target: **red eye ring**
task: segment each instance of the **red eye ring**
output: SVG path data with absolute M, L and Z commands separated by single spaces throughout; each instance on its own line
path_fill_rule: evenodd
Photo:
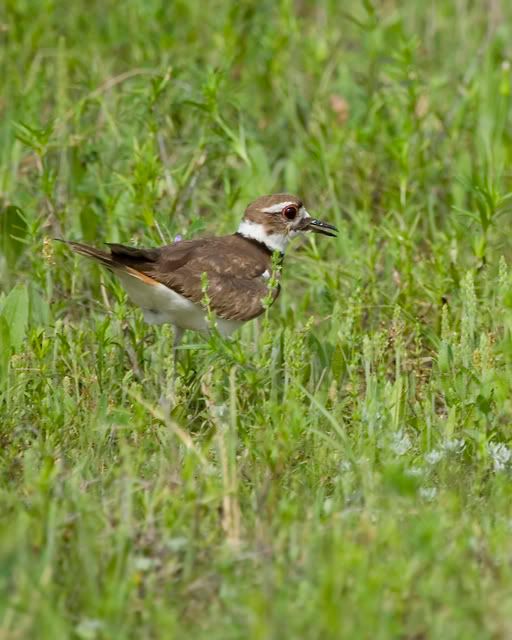
M 297 216 L 298 210 L 297 206 L 292 205 L 288 206 L 283 209 L 282 213 L 285 218 L 289 220 L 293 220 Z

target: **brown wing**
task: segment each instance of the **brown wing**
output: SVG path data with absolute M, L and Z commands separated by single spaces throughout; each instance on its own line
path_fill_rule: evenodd
M 265 311 L 264 301 L 271 292 L 271 304 L 276 300 L 280 292 L 280 286 L 278 285 L 270 291 L 268 282 L 261 277 L 252 279 L 229 276 L 221 277 L 213 276 L 209 281 L 208 294 L 211 301 L 211 308 L 219 317 L 232 320 L 247 321 L 257 317 Z
M 193 302 L 201 303 L 204 297 L 201 274 L 206 273 L 208 284 L 208 293 L 212 310 L 219 316 L 226 319 L 246 321 L 256 317 L 265 311 L 262 301 L 269 293 L 268 281 L 261 276 L 271 270 L 271 256 L 269 251 L 236 235 L 219 238 L 205 238 L 177 243 L 159 248 L 139 249 L 117 244 L 109 244 L 110 253 L 79 243 L 68 243 L 74 251 L 91 258 L 114 270 L 122 269 L 141 279 L 145 276 L 174 290 Z M 277 286 L 272 292 L 272 302 L 278 297 L 280 290 Z
M 237 236 L 227 236 L 220 238 L 211 238 L 205 241 L 192 241 L 162 248 L 159 258 L 149 270 L 143 272 L 193 301 L 200 304 L 204 297 L 202 276 L 205 272 L 208 283 L 208 293 L 212 310 L 219 316 L 226 319 L 246 321 L 258 316 L 265 310 L 262 301 L 269 293 L 268 283 L 261 275 L 266 271 L 271 272 L 271 258 L 270 253 Z M 179 255 L 174 248 L 181 244 L 185 245 Z M 279 287 L 273 290 L 273 301 L 279 295 Z M 200 246 L 194 243 L 201 242 Z

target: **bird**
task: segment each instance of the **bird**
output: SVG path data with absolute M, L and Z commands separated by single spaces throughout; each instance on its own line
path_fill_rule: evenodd
M 224 236 L 202 237 L 153 248 L 136 248 L 115 243 L 106 243 L 107 251 L 78 242 L 62 240 L 76 253 L 91 259 L 106 267 L 118 277 L 130 300 L 142 310 L 145 321 L 150 324 L 171 323 L 174 327 L 173 351 L 176 363 L 176 352 L 185 330 L 192 330 L 203 333 L 209 332 L 212 313 L 220 335 L 227 337 L 245 323 L 260 316 L 278 297 L 281 289 L 280 272 L 273 274 L 273 265 L 282 264 L 287 246 L 292 239 L 302 234 L 311 232 L 335 237 L 338 230 L 331 224 L 312 217 L 299 197 L 284 192 L 259 197 L 248 205 L 236 233 Z

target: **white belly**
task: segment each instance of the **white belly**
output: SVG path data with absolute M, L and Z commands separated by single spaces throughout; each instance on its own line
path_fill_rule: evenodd
M 134 303 L 142 309 L 145 321 L 150 324 L 159 324 L 170 323 L 182 329 L 189 329 L 201 332 L 208 332 L 208 324 L 205 312 L 200 306 L 190 301 L 180 294 L 162 284 L 150 285 L 126 273 L 118 272 L 117 274 L 126 290 L 129 297 Z M 242 322 L 217 318 L 218 329 L 222 336 L 227 337 L 243 324 Z

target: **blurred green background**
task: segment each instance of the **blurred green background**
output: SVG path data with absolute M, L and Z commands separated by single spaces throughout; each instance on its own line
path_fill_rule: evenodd
M 508 638 L 512 635 L 511 542 L 512 302 L 510 213 L 512 5 L 504 0 L 362 1 L 112 1 L 3 0 L 0 19 L 0 638 L 404 638 Z M 247 202 L 262 194 L 285 190 L 302 196 L 310 212 L 339 226 L 339 238 L 297 241 L 286 258 L 282 296 L 263 320 L 247 325 L 232 342 L 189 335 L 182 350 L 178 386 L 172 386 L 171 329 L 147 327 L 113 279 L 51 239 L 154 245 L 206 233 L 234 232 Z

